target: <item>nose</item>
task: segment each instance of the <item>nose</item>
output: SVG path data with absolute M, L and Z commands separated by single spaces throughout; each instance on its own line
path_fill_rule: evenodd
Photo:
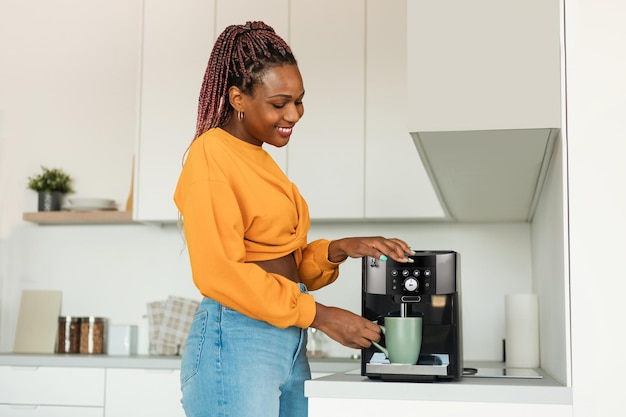
M 294 123 L 295 124 L 302 116 L 304 112 L 304 109 L 302 104 L 299 105 L 294 103 L 293 105 L 287 106 L 287 109 L 284 116 L 284 119 L 290 123 Z

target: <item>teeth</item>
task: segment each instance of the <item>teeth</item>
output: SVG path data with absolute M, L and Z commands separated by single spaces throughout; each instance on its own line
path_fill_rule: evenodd
M 292 130 L 292 128 L 288 128 L 278 127 L 277 129 L 282 132 L 285 133 L 290 133 Z

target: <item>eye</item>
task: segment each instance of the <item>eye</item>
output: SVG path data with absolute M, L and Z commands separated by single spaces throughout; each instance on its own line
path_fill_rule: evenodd
M 284 104 L 272 104 L 273 107 L 277 109 L 280 109 L 284 107 Z

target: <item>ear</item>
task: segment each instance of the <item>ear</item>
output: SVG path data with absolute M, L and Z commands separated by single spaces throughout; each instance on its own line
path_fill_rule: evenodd
M 235 86 L 231 86 L 229 89 L 229 102 L 236 112 L 244 112 L 243 103 L 244 99 L 244 95 L 239 88 Z

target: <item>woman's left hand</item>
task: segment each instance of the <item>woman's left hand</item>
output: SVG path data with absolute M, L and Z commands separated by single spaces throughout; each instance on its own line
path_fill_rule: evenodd
M 332 262 L 341 262 L 348 257 L 357 258 L 369 256 L 379 260 L 383 256 L 390 258 L 398 262 L 410 262 L 413 260 L 406 255 L 413 255 L 414 253 L 410 248 L 407 243 L 402 240 L 395 238 L 387 238 L 379 236 L 371 237 L 352 237 L 335 240 L 330 243 L 328 253 L 328 260 Z

